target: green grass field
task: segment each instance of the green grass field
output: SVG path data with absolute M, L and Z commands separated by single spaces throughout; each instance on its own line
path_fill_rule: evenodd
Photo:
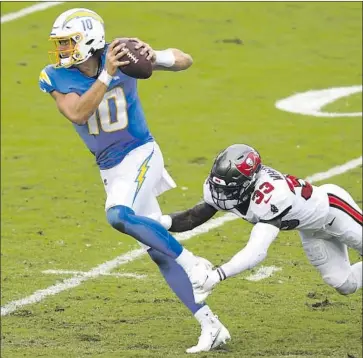
M 68 121 L 57 112 L 54 101 L 38 89 L 38 74 L 47 63 L 48 37 L 54 18 L 70 7 L 88 7 L 99 13 L 105 20 L 108 40 L 118 37 L 137 36 L 157 48 L 178 47 L 194 57 L 194 65 L 185 73 L 155 73 L 150 80 L 139 82 L 139 90 L 150 127 L 163 151 L 166 165 L 179 187 L 159 197 L 164 212 L 184 209 L 196 203 L 202 195 L 202 184 L 218 151 L 235 142 L 247 143 L 259 149 L 265 163 L 301 177 L 324 171 L 360 156 L 362 143 L 362 117 L 322 118 L 285 112 L 275 109 L 276 100 L 313 89 L 359 85 L 362 81 L 362 3 L 288 3 L 81 3 L 60 5 L 1 25 L 1 238 L 2 306 L 68 279 L 72 274 L 43 274 L 44 269 L 86 271 L 139 247 L 133 238 L 119 234 L 107 224 L 104 212 L 105 194 L 95 162 Z M 24 305 L 2 319 L 2 358 L 30 357 L 69 358 L 90 357 L 185 357 L 184 349 L 195 344 L 199 333 L 198 325 L 167 287 L 154 264 L 144 256 L 111 271 L 148 275 L 143 279 L 108 276 L 100 276 L 34 304 Z M 341 296 L 325 284 L 304 255 L 297 232 L 284 232 L 272 246 L 263 265 L 283 268 L 270 278 L 256 282 L 247 281 L 244 274 L 221 284 L 207 302 L 229 328 L 233 340 L 223 348 L 199 357 L 233 357 L 362 358 L 362 291 L 348 297 Z M 217 264 L 226 261 L 247 242 L 251 226 L 239 219 L 185 242 L 187 248 Z M 327 180 L 346 188 L 362 207 L 362 168 L 358 168 Z M 325 111 L 342 112 L 362 112 L 361 93 L 340 99 L 326 106 Z M 31 5 L 27 3 L 1 3 L 2 15 Z M 358 253 L 351 252 L 352 263 L 359 260 Z

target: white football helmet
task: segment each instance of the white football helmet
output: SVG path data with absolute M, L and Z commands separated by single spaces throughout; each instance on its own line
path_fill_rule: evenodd
M 84 62 L 92 56 L 96 50 L 103 49 L 105 45 L 105 38 L 104 21 L 96 12 L 83 8 L 75 8 L 62 13 L 55 21 L 49 39 L 55 46 L 56 49 L 48 52 L 52 63 L 57 67 L 67 67 Z

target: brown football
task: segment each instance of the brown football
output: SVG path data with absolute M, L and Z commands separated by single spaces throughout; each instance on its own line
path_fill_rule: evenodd
M 140 55 L 141 48 L 136 50 L 135 48 L 137 41 L 126 38 L 120 38 L 120 43 L 125 43 L 129 51 L 126 55 L 121 58 L 120 61 L 125 61 L 127 60 L 131 62 L 128 65 L 120 67 L 120 70 L 125 74 L 131 77 L 139 79 L 145 79 L 149 78 L 152 74 L 152 64 L 151 60 L 146 60 L 147 54 Z

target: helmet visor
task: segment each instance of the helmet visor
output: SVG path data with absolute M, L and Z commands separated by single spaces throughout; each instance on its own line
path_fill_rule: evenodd
M 238 206 L 245 201 L 253 188 L 253 181 L 245 180 L 242 184 L 230 186 L 215 183 L 210 177 L 209 182 L 209 186 L 213 201 L 217 206 L 223 210 L 231 210 Z

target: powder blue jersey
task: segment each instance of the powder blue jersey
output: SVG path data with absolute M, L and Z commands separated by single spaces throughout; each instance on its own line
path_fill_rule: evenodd
M 137 80 L 128 76 L 117 70 L 109 87 L 107 92 L 95 113 L 91 116 L 86 124 L 82 125 L 72 124 L 91 152 L 95 155 L 97 163 L 101 169 L 107 169 L 119 164 L 126 155 L 132 150 L 141 145 L 153 140 L 148 128 L 137 91 Z M 96 79 L 85 75 L 75 67 L 67 68 L 56 68 L 50 65 L 44 68 L 41 73 L 39 79 L 39 86 L 42 91 L 49 93 L 55 90 L 64 94 L 74 92 L 81 96 L 92 86 Z M 101 58 L 103 68 L 105 63 L 106 49 Z

